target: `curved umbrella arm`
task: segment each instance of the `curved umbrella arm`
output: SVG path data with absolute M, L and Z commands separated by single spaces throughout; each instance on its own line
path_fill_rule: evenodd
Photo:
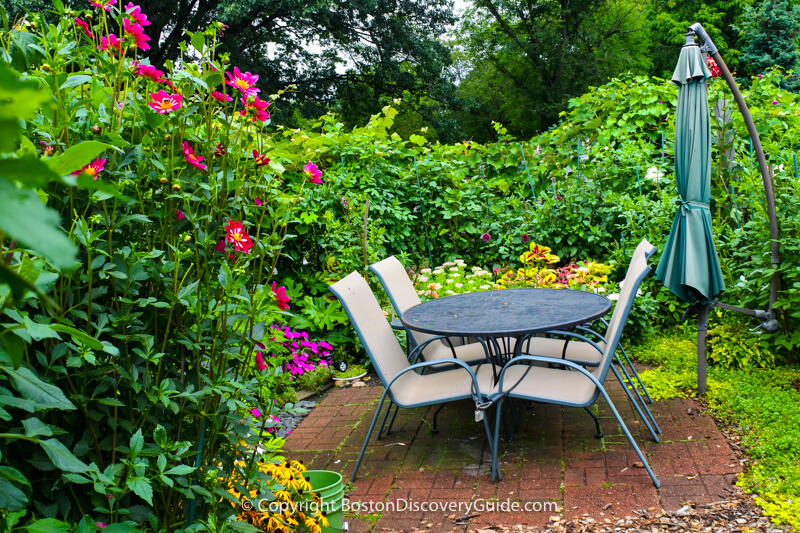
M 767 204 L 770 230 L 771 252 L 771 261 L 774 271 L 771 277 L 769 307 L 767 312 L 772 315 L 766 320 L 774 319 L 773 307 L 777 299 L 780 277 L 778 270 L 781 260 L 779 242 L 779 230 L 776 213 L 774 187 L 772 174 L 766 160 L 762 145 L 752 117 L 741 93 L 727 66 L 713 42 L 699 22 L 688 27 L 688 30 L 698 36 L 701 50 L 710 53 L 716 62 L 732 93 L 742 115 L 753 144 L 763 182 Z

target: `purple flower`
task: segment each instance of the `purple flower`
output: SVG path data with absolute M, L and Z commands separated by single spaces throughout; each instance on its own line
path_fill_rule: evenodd
M 772 103 L 772 105 L 779 105 L 779 102 L 777 100 L 773 100 Z
M 521 239 L 522 243 L 526 243 L 529 242 L 529 236 L 526 234 L 522 234 Z
M 487 233 L 483 233 L 481 236 L 481 239 L 485 242 L 487 242 L 491 240 L 491 236 Z

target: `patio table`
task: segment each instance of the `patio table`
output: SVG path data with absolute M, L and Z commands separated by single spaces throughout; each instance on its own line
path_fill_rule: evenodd
M 567 330 L 579 325 L 589 323 L 605 315 L 611 309 L 611 302 L 604 296 L 590 292 L 568 289 L 524 288 L 520 289 L 504 289 L 467 293 L 430 300 L 408 309 L 400 318 L 404 326 L 415 331 L 437 335 L 478 338 L 484 340 L 493 353 L 487 353 L 487 357 L 499 358 L 517 355 L 521 352 L 523 337 L 530 334 L 559 330 Z M 515 339 L 513 346 L 507 339 Z

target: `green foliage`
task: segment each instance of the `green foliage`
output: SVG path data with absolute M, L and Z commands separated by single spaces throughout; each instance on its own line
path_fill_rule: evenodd
M 775 356 L 769 349 L 768 343 L 762 340 L 761 335 L 751 332 L 746 325 L 738 324 L 727 324 L 723 323 L 708 329 L 708 362 L 727 368 L 738 369 L 761 368 L 772 368 L 775 364 Z
M 633 359 L 648 365 L 655 365 L 656 368 L 643 370 L 640 376 L 654 400 L 660 400 L 672 398 L 684 398 L 693 393 L 697 386 L 696 363 L 696 344 L 687 338 L 686 330 L 666 335 L 652 335 L 641 343 L 629 346 L 627 352 Z M 714 387 L 711 379 L 709 387 Z M 626 338 L 628 337 L 626 324 Z
M 304 373 L 297 377 L 295 381 L 295 388 L 310 391 L 317 391 L 323 388 L 328 383 L 329 383 L 334 373 L 333 369 L 329 366 L 319 366 L 314 369 Z
M 742 24 L 743 39 L 746 43 L 741 58 L 745 74 L 752 76 L 762 73 L 776 66 L 787 70 L 798 70 L 798 37 L 800 37 L 800 5 L 792 5 L 786 0 L 763 0 L 760 5 L 746 6 Z M 800 86 L 796 78 L 792 77 L 782 82 L 785 88 L 796 91 Z
M 0 215 L 0 315 L 0 488 L 6 509 L 28 512 L 15 517 L 17 529 L 67 531 L 87 514 L 91 531 L 95 521 L 110 523 L 115 530 L 133 531 L 131 524 L 147 523 L 152 530 L 175 531 L 199 520 L 224 520 L 234 512 L 214 495 L 226 475 L 250 480 L 258 443 L 266 458 L 275 455 L 284 441 L 252 433 L 246 412 L 259 407 L 273 415 L 273 400 L 293 399 L 293 390 L 281 390 L 290 361 L 277 347 L 283 339 L 265 339 L 265 329 L 284 318 L 289 303 L 272 279 L 307 180 L 301 168 L 313 155 L 267 130 L 269 123 L 234 108 L 240 101 L 224 106 L 207 94 L 222 84 L 224 64 L 195 34 L 191 42 L 204 61 L 169 68 L 162 74 L 183 98 L 171 111 L 157 104 L 158 91 L 167 86 L 141 73 L 147 66 L 134 47 L 124 50 L 134 57 L 98 50 L 98 43 L 75 25 L 73 14 L 57 1 L 55 22 L 46 24 L 42 14 L 30 14 L 26 29 L 8 29 L 0 34 L 0 121 L 15 127 L 0 128 L 0 191 L 5 203 Z M 95 22 L 91 27 L 97 39 L 119 31 L 124 15 L 114 10 L 76 13 Z M 254 363 L 258 341 L 279 354 L 262 370 Z M 252 151 L 270 152 L 272 162 L 260 166 Z M 8 64 L 26 71 L 19 76 Z
M 725 387 L 709 388 L 709 403 L 713 412 L 738 428 L 742 435 L 742 443 L 755 461 L 742 476 L 739 483 L 745 490 L 756 492 L 760 495 L 760 503 L 773 520 L 799 527 L 797 504 L 800 499 L 800 424 L 800 369 L 787 367 L 773 369 L 757 370 L 748 373 L 728 371 L 714 373 L 725 381 Z
M 582 94 L 590 85 L 598 85 L 625 70 L 643 73 L 650 64 L 647 55 L 633 52 L 640 43 L 646 41 L 645 22 L 648 3 L 623 1 L 585 0 L 567 3 L 548 1 L 536 3 L 521 3 L 508 0 L 493 0 L 474 3 L 461 19 L 455 44 L 464 60 L 472 67 L 459 86 L 459 94 L 476 102 L 477 110 L 471 114 L 482 114 L 482 128 L 476 128 L 466 134 L 485 141 L 490 120 L 501 120 L 521 136 L 528 137 L 554 124 L 569 98 Z

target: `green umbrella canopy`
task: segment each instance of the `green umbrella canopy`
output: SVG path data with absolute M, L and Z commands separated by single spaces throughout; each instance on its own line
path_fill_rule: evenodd
M 709 210 L 710 192 L 711 157 L 710 119 L 706 82 L 711 76 L 699 47 L 693 44 L 686 44 L 682 49 L 672 80 L 678 87 L 678 99 L 675 126 L 675 172 L 680 204 L 656 272 L 656 279 L 670 289 L 680 300 L 691 303 L 708 304 L 725 289 L 724 283 L 713 239 L 711 214 Z

